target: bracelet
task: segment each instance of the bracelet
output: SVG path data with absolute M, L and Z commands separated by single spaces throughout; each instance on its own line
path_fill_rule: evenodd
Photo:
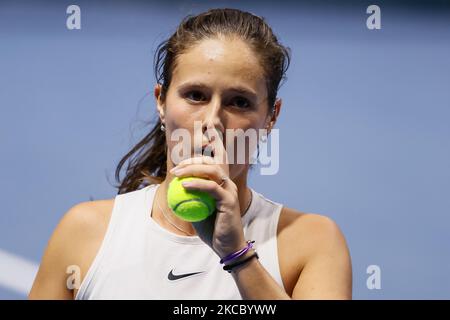
M 246 258 L 241 261 L 232 264 L 226 265 L 222 268 L 230 273 L 231 273 L 233 268 L 235 267 L 243 264 L 255 257 L 258 259 L 259 259 L 259 257 L 256 251 L 252 254 L 252 255 Z
M 230 261 L 239 257 L 245 254 L 249 249 L 253 247 L 253 242 L 254 244 L 255 240 L 248 240 L 247 242 L 247 246 L 244 248 L 234 253 L 230 254 L 225 257 L 221 259 L 220 258 L 220 263 L 222 264 L 228 261 Z

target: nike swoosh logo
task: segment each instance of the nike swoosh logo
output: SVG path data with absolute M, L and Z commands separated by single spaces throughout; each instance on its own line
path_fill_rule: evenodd
M 200 272 L 189 273 L 185 274 L 180 274 L 174 275 L 173 273 L 173 269 L 169 272 L 168 277 L 168 279 L 171 280 L 176 280 L 190 276 L 201 273 L 205 272 L 204 271 Z

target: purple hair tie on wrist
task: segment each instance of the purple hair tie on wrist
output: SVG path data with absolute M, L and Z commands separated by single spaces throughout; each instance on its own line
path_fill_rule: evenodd
M 244 248 L 234 253 L 230 254 L 225 257 L 221 259 L 220 258 L 220 263 L 222 264 L 228 261 L 232 260 L 241 256 L 247 252 L 247 251 L 253 247 L 253 242 L 254 244 L 255 240 L 248 240 L 247 242 L 247 246 Z

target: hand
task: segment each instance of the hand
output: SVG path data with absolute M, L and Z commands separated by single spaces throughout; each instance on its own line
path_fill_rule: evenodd
M 188 190 L 197 190 L 206 192 L 216 199 L 216 211 L 205 220 L 197 222 L 191 222 L 199 237 L 209 246 L 222 258 L 245 247 L 246 243 L 241 220 L 241 213 L 238 196 L 238 189 L 236 185 L 229 177 L 229 167 L 227 155 L 225 148 L 221 140 L 216 137 L 210 143 L 214 155 L 213 157 L 202 155 L 183 160 L 176 166 L 169 171 L 177 177 L 184 177 L 193 176 L 207 179 L 201 179 L 188 181 L 182 184 Z M 223 182 L 222 177 L 228 178 Z M 209 130 L 215 128 L 208 127 Z

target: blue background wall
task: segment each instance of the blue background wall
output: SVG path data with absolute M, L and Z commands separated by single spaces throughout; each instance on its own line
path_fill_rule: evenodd
M 323 214 L 331 217 L 339 224 L 347 239 L 352 255 L 355 299 L 450 299 L 450 124 L 450 13 L 448 1 L 392 2 L 345 1 L 339 6 L 330 1 L 272 3 L 259 1 L 182 1 L 166 3 L 130 1 L 125 2 L 61 1 L 53 2 L 1 1 L 0 6 L 0 131 L 1 157 L 0 189 L 1 199 L 0 230 L 0 298 L 25 298 L 25 291 L 1 282 L 1 277 L 12 279 L 6 272 L 15 262 L 4 257 L 8 254 L 24 258 L 35 267 L 39 262 L 51 233 L 61 217 L 71 206 L 83 201 L 115 197 L 114 171 L 119 159 L 151 128 L 144 123 L 157 117 L 152 92 L 155 82 L 152 63 L 155 46 L 173 32 L 183 16 L 215 7 L 233 7 L 243 9 L 265 17 L 283 44 L 291 48 L 293 57 L 287 80 L 279 92 L 283 105 L 277 126 L 280 130 L 280 172 L 273 176 L 261 176 L 255 169 L 250 178 L 250 185 L 269 198 L 298 210 Z M 82 30 L 66 29 L 66 7 L 74 3 L 81 7 Z M 366 9 L 371 3 L 381 6 L 381 30 L 368 30 Z M 378 265 L 381 269 L 381 290 L 369 290 L 366 285 L 368 265 Z

